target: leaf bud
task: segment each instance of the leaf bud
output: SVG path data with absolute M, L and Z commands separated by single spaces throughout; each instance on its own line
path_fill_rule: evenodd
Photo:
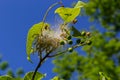
M 61 40 L 60 43 L 60 45 L 64 45 L 65 44 L 64 40 Z
M 81 39 L 77 39 L 76 42 L 78 45 L 81 41 Z
M 73 41 L 72 40 L 68 40 L 68 44 L 72 45 L 73 43 Z
M 87 42 L 86 40 L 86 44 L 91 45 L 92 41 L 88 40 Z
M 69 40 L 73 37 L 70 35 L 66 38 Z
M 86 41 L 83 40 L 79 43 L 82 44 Z
M 75 19 L 71 22 L 74 24 L 77 23 L 77 19 Z
M 92 34 L 90 32 L 86 32 L 86 36 L 90 36 Z
M 71 52 L 73 51 L 73 48 L 68 48 L 68 51 Z
M 82 31 L 81 34 L 81 36 L 85 36 L 86 32 L 84 31 Z

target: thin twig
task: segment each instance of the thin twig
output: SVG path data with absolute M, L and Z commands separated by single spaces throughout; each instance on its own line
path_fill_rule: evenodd
M 45 22 L 45 20 L 50 10 L 55 6 L 61 3 L 62 2 L 58 2 L 53 4 L 47 9 L 47 10 L 43 18 L 42 22 Z
M 45 22 L 47 16 L 49 12 L 54 6 L 59 5 L 57 4 L 64 5 L 60 2 L 58 2 L 53 4 L 47 9 L 47 10 L 43 18 L 42 22 Z M 42 29 L 39 31 L 42 32 Z M 44 24 L 43 25 L 44 27 Z M 41 34 L 42 36 L 42 33 Z
M 69 50 L 67 49 L 63 51 L 59 53 L 59 52 L 53 55 L 50 55 L 47 57 L 51 58 L 62 54 L 67 52 Z M 79 44 L 78 46 L 78 44 L 73 46 L 72 49 L 79 48 L 77 47 L 84 46 L 86 43 L 83 44 Z
M 60 3 L 63 8 L 64 6 L 62 0 L 60 0 Z
M 68 51 L 69 50 L 65 50 L 65 51 L 59 53 L 59 52 L 53 55 L 50 55 L 47 57 L 51 58 L 62 54 Z

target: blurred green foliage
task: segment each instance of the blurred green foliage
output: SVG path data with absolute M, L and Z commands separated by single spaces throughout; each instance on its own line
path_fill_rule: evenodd
M 8 62 L 7 61 L 3 61 L 0 65 L 0 69 L 2 70 L 6 70 L 8 67 Z
M 13 78 L 9 76 L 0 76 L 0 80 L 13 80 Z
M 99 76 L 98 72 L 104 72 L 113 80 L 120 80 L 120 37 L 117 35 L 120 34 L 120 1 L 118 0 L 89 0 L 85 10 L 86 11 L 86 15 L 89 15 L 91 21 L 98 21 L 102 28 L 103 26 L 105 30 L 104 32 L 96 29 L 97 26 L 93 27 L 91 27 L 92 40 L 92 44 L 90 45 L 85 45 L 82 49 L 85 53 L 86 56 L 85 56 L 78 54 L 81 52 L 75 52 L 65 55 L 67 54 L 58 57 L 52 62 L 55 64 L 55 68 L 52 70 L 57 73 L 58 73 L 58 76 L 66 80 L 73 80 L 72 75 L 76 76 L 77 78 L 77 80 L 98 80 Z M 74 80 L 76 80 L 75 78 Z
M 7 76 L 8 75 L 12 77 L 15 77 L 13 72 L 10 68 L 7 72 Z
M 24 74 L 24 70 L 22 68 L 18 68 L 16 72 L 17 76 L 20 77 L 21 77 L 22 74 Z
M 107 29 L 113 29 L 115 31 L 120 31 L 120 22 L 119 24 L 120 20 L 120 1 L 118 0 L 89 0 L 89 2 L 86 7 L 86 12 L 89 16 L 90 14 L 91 20 L 98 20 L 103 26 L 104 27 Z
M 100 72 L 99 72 L 100 77 L 99 80 L 110 80 L 112 79 L 105 74 L 106 73 Z
M 0 58 L 0 71 L 4 72 L 6 74 L 0 74 L 0 80 L 23 80 L 22 77 L 23 73 L 24 75 L 24 70 L 22 68 L 18 68 L 15 74 L 12 69 L 10 67 L 8 62 L 7 61 L 3 61 L 1 56 Z M 4 75 L 4 76 L 3 77 L 3 75 Z

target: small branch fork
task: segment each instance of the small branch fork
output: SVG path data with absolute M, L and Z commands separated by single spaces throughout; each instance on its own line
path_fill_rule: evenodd
M 41 66 L 45 59 L 48 57 L 49 53 L 47 54 L 41 59 L 40 60 L 36 68 L 35 69 L 34 74 L 33 72 L 32 80 L 34 80 L 36 74 L 38 70 Z
M 48 58 L 51 58 L 59 55 L 63 55 L 62 54 L 67 52 L 69 50 L 67 49 L 59 53 L 53 54 L 55 55 L 51 55 L 49 54 L 53 52 L 51 51 L 48 53 L 41 59 L 40 60 L 36 68 L 35 69 L 34 74 L 33 72 L 32 80 L 36 79 L 35 78 L 35 76 L 38 70 L 41 66 L 44 61 Z M 86 43 L 79 45 L 77 44 L 72 47 L 74 49 L 79 47 L 82 46 L 86 45 Z

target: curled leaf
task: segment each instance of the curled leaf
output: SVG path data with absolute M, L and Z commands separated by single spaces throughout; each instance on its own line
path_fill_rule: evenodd
M 49 28 L 49 24 L 42 22 L 39 23 L 34 25 L 29 29 L 27 37 L 26 46 L 27 57 L 28 61 L 32 62 L 30 58 L 30 55 L 33 51 L 34 53 L 34 51 L 33 47 L 32 49 L 33 43 L 38 36 L 40 36 L 40 35 L 45 27 L 48 26 Z
M 76 5 L 75 4 L 74 8 L 80 8 L 85 6 L 87 4 L 81 1 L 78 1 Z

